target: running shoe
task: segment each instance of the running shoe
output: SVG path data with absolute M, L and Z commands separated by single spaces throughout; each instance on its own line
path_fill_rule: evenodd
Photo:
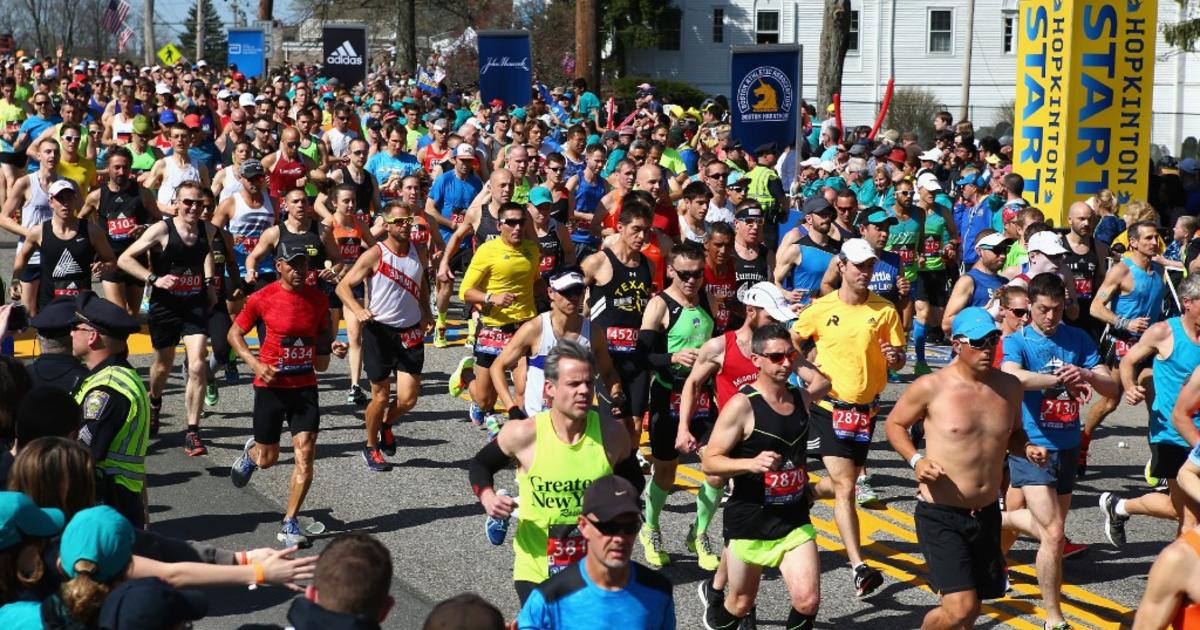
M 258 467 L 250 456 L 250 451 L 256 441 L 251 437 L 246 442 L 242 452 L 231 467 L 231 481 L 235 487 L 240 488 L 246 486 L 252 474 Z
M 1084 431 L 1081 435 L 1081 440 L 1079 449 L 1076 477 L 1081 479 L 1085 476 L 1087 469 L 1089 448 L 1092 437 L 1090 432 Z
M 913 368 L 913 376 L 920 376 L 927 375 L 932 373 L 932 369 L 927 363 L 923 362 L 916 362 Z
M 1148 485 L 1157 490 L 1169 487 L 1166 479 L 1160 478 L 1152 475 L 1152 459 L 1148 459 L 1144 468 L 1144 478 Z
M 877 502 L 879 499 L 877 494 L 871 484 L 871 477 L 868 475 L 860 475 L 856 481 L 856 500 L 858 505 L 863 506 Z
M 217 406 L 219 403 L 220 398 L 218 386 L 215 382 L 210 381 L 206 387 L 204 402 L 205 407 L 211 408 Z
M 368 469 L 374 472 L 386 472 L 392 470 L 392 465 L 384 459 L 383 454 L 379 448 L 365 447 L 361 453 L 363 458 L 367 465 Z
M 757 630 L 756 617 L 756 606 L 742 619 L 738 626 L 738 630 Z
M 466 390 L 469 383 L 467 374 L 473 374 L 473 370 L 475 366 L 475 360 L 473 356 L 468 355 L 461 360 L 451 374 L 448 383 L 449 394 L 453 397 L 459 397 Z
M 1044 625 L 1045 630 L 1072 630 L 1073 627 L 1065 620 L 1059 623 L 1052 626 L 1048 624 L 1048 623 Z
M 652 468 L 652 464 L 649 459 L 647 459 L 642 451 L 639 449 L 635 451 L 637 460 L 643 474 L 646 475 L 650 474 Z
M 888 374 L 887 379 L 888 382 L 894 384 L 900 384 L 904 382 L 902 375 L 898 372 L 894 370 L 888 369 L 887 374 Z
M 1072 557 L 1083 553 L 1090 549 L 1090 545 L 1086 544 L 1072 542 L 1068 537 L 1064 542 L 1063 555 L 1064 559 Z
M 149 435 L 152 437 L 156 437 L 160 429 L 161 399 L 157 405 L 151 402 L 149 416 Z
M 472 402 L 469 408 L 468 417 L 471 423 L 477 427 L 484 427 L 486 419 L 482 410 L 479 406 Z
M 435 328 L 433 343 L 435 348 L 445 348 L 449 347 L 446 329 L 444 326 Z
M 664 546 L 661 531 L 656 529 L 652 529 L 648 525 L 643 527 L 639 534 L 639 538 L 643 546 L 647 563 L 656 568 L 660 568 L 669 563 L 669 556 L 663 549 Z
M 356 383 L 349 386 L 346 400 L 347 404 L 360 405 L 365 404 L 369 399 L 363 390 Z
M 502 545 L 506 538 L 511 518 L 499 519 L 489 516 L 487 516 L 485 523 L 485 533 L 490 543 L 495 546 Z M 504 496 L 510 496 L 508 490 L 504 489 L 497 490 L 497 495 Z
M 484 426 L 487 432 L 488 440 L 490 441 L 494 441 L 498 435 L 503 424 L 501 414 L 489 414 L 484 419 Z
M 700 600 L 706 611 L 716 606 L 724 601 L 725 596 L 724 592 L 715 588 L 713 584 L 713 577 L 711 576 L 699 581 L 697 590 Z
M 697 555 L 697 563 L 703 569 L 707 571 L 715 571 L 718 566 L 720 558 L 718 553 L 713 550 L 711 542 L 706 531 L 697 535 L 695 528 L 695 523 L 689 529 L 685 542 L 687 549 Z
M 204 455 L 208 453 L 207 449 L 196 430 L 187 430 L 184 435 L 184 450 L 187 455 L 192 457 Z
M 869 566 L 865 563 L 863 563 L 853 568 L 853 582 L 856 593 L 859 598 L 866 597 L 876 590 L 883 582 L 883 577 L 880 571 Z
M 303 533 L 296 517 L 284 519 L 280 532 L 277 535 L 277 540 L 285 545 L 285 547 L 290 547 L 294 546 L 302 548 L 306 548 L 310 546 L 309 540 Z
M 1117 514 L 1116 507 L 1120 498 L 1112 492 L 1105 492 L 1100 495 L 1099 502 L 1099 507 L 1103 513 L 1106 537 L 1113 546 L 1120 547 L 1126 544 L 1125 524 L 1130 517 Z
M 236 385 L 240 382 L 240 375 L 236 363 L 232 360 L 225 365 L 224 376 L 226 384 L 231 386 Z
M 379 448 L 385 456 L 394 456 L 396 453 L 396 439 L 391 425 L 386 423 L 381 426 L 379 437 Z

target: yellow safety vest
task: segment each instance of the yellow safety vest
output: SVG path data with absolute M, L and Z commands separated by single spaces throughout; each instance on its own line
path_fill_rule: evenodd
M 773 220 L 779 209 L 776 198 L 770 193 L 770 181 L 780 179 L 776 172 L 764 166 L 757 166 L 746 174 L 749 184 L 747 192 L 748 197 L 758 202 L 768 220 Z
M 135 493 L 142 492 L 145 476 L 145 460 L 149 439 L 149 406 L 147 390 L 136 371 L 132 368 L 115 365 L 110 365 L 85 379 L 76 394 L 76 402 L 82 405 L 89 392 L 99 386 L 107 386 L 130 401 L 129 411 L 121 427 L 110 444 L 108 452 L 96 465 L 97 469 L 122 486 Z

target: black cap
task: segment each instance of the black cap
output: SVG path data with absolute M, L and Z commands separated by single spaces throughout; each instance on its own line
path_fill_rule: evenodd
M 742 145 L 740 141 L 735 139 L 727 140 L 724 146 L 724 151 L 728 152 L 736 150 L 741 150 L 743 149 Z
M 638 505 L 638 492 L 628 480 L 614 475 L 609 475 L 593 481 L 586 491 L 583 500 L 582 513 L 585 517 L 592 516 L 596 522 L 607 522 L 626 514 L 641 514 Z
M 275 259 L 290 262 L 300 257 L 308 258 L 309 254 L 307 247 L 301 244 L 290 243 L 285 241 L 280 241 L 276 248 L 275 255 Z
M 761 145 L 755 149 L 754 154 L 755 156 L 759 156 L 771 154 L 778 155 L 779 151 L 778 144 L 773 141 Z
M 863 144 L 857 143 L 850 147 L 849 151 L 849 155 L 854 157 L 863 156 L 866 154 L 866 148 Z
M 873 157 L 880 158 L 887 156 L 891 149 L 889 145 L 885 144 L 881 144 L 871 151 L 871 154 Z
M 30 325 L 37 329 L 40 336 L 48 338 L 63 337 L 69 335 L 74 326 L 79 320 L 76 314 L 76 306 L 74 297 L 61 297 L 54 300 L 40 310 L 30 321 Z
M 76 296 L 75 303 L 76 323 L 86 323 L 94 328 L 103 335 L 118 339 L 124 339 L 140 330 L 140 324 L 122 308 L 100 296 L 93 291 L 87 289 Z
M 99 626 L 106 630 L 138 630 L 148 628 L 172 628 L 184 622 L 201 619 L 208 613 L 209 603 L 205 595 L 199 591 L 175 589 L 158 578 L 144 578 L 124 582 L 111 591 L 105 600 L 100 613 Z
M 806 215 L 811 214 L 819 214 L 825 212 L 835 212 L 834 207 L 821 195 L 815 195 L 806 199 L 802 207 L 802 214 Z

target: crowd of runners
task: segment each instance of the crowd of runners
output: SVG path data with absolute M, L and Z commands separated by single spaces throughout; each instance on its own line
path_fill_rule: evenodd
M 489 543 L 512 546 L 519 628 L 675 627 L 675 612 L 661 522 L 681 461 L 698 462 L 703 475 L 684 545 L 708 576 L 698 586 L 706 629 L 752 628 L 762 571 L 778 568 L 791 600 L 785 628 L 811 628 L 819 615 L 821 578 L 843 580 L 846 595 L 870 597 L 885 581 L 861 550 L 858 507 L 878 499 L 870 472 L 876 425 L 914 472 L 917 535 L 939 605 L 924 618 L 925 628 L 964 628 L 1009 587 L 1005 555 L 1019 535 L 1037 541 L 1036 574 L 1046 629 L 1070 628 L 1061 608 L 1062 558 L 1086 549 L 1063 534 L 1072 508 L 1103 511 L 1106 540 L 1119 548 L 1132 515 L 1174 520 L 1180 535 L 1154 563 L 1135 628 L 1200 628 L 1195 572 L 1200 508 L 1200 286 L 1196 160 L 1155 165 L 1153 205 L 1103 192 L 1065 209 L 1031 207 L 1012 168 L 1013 143 L 939 112 L 926 142 L 906 130 L 843 129 L 806 105 L 805 134 L 792 145 L 743 146 L 732 136 L 724 97 L 689 108 L 662 102 L 653 85 L 642 84 L 633 103 L 603 102 L 582 79 L 565 89 L 535 86 L 531 103 L 482 102 L 472 90 L 424 91 L 407 73 L 381 70 L 361 85 L 340 85 L 311 66 L 285 67 L 261 79 L 209 65 L 152 67 L 62 58 L 0 60 L 0 227 L 20 239 L 0 327 L 37 329 L 38 357 L 5 383 L 1 431 L 9 493 L 2 493 L 1 618 L 97 628 L 131 591 L 222 583 L 317 581 L 292 612 L 316 628 L 327 618 L 387 615 L 388 551 L 367 536 L 340 536 L 316 561 L 291 556 L 310 541 L 298 518 L 317 469 L 319 372 L 347 371 L 346 401 L 363 409 L 362 459 L 369 471 L 390 471 L 406 414 L 419 406 L 427 348 L 454 348 L 451 321 L 464 321 L 466 349 L 444 395 L 469 397 L 462 415 L 481 428 L 481 448 L 464 473 L 484 510 Z M 155 437 L 206 456 L 204 416 L 241 370 L 253 376 L 252 428 L 230 474 L 236 488 L 278 461 L 285 424 L 294 458 L 278 539 L 287 549 L 232 552 L 146 541 L 145 451 Z M 1088 473 L 1088 446 L 1102 421 L 1120 405 L 1145 406 L 1150 453 L 1143 496 L 1101 495 L 1099 505 L 1071 505 L 1076 479 Z M 809 509 L 829 499 L 850 571 L 822 574 Z M 498 612 L 482 600 L 464 597 L 440 605 L 427 626 L 487 628 Z M 62 572 L 31 584 L 17 558 L 53 539 Z M 128 363 L 128 343 L 145 322 L 154 355 L 147 382 Z M 185 428 L 159 435 L 163 405 L 182 408 Z M 178 364 L 187 376 L 181 400 L 164 400 L 165 385 Z M 928 345 L 947 347 L 953 358 L 938 370 L 925 357 Z M 889 382 L 906 384 L 886 417 L 881 396 Z M 516 488 L 498 487 L 496 474 L 515 465 Z M 353 594 L 338 584 L 361 578 L 375 587 Z M 49 492 L 29 475 L 53 476 L 63 489 Z M 78 575 L 105 587 L 81 592 Z

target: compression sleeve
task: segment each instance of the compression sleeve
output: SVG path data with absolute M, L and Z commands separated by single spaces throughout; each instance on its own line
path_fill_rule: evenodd
M 659 372 L 665 375 L 671 364 L 671 353 L 665 351 L 665 337 L 658 330 L 642 329 L 639 331 L 637 347 L 638 353 L 648 361 L 649 365 Z
M 503 453 L 499 446 L 493 441 L 484 446 L 469 463 L 468 473 L 473 492 L 478 497 L 483 490 L 494 486 L 494 474 L 508 465 L 511 458 Z
M 643 473 L 635 455 L 631 453 L 629 456 L 617 464 L 614 468 L 614 474 L 630 481 L 640 496 L 646 485 L 645 475 Z

